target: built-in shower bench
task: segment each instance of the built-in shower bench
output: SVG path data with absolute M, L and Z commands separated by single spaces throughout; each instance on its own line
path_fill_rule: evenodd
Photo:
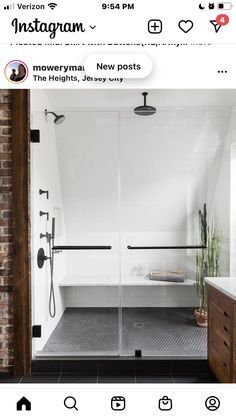
M 75 275 L 73 276 L 65 276 L 60 285 L 60 289 L 65 307 L 114 307 L 119 306 L 120 296 L 122 300 L 122 306 L 127 307 L 194 307 L 197 305 L 196 294 L 196 285 L 194 280 L 187 279 L 182 283 L 167 282 L 150 280 L 143 276 L 122 276 L 121 282 L 117 276 L 80 276 Z

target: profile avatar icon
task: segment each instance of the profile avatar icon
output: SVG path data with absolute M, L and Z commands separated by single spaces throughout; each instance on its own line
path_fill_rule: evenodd
M 210 411 L 215 411 L 219 409 L 220 405 L 220 400 L 215 396 L 211 396 L 206 399 L 205 404 L 206 408 Z
M 27 65 L 23 62 L 18 60 L 15 60 L 8 63 L 5 68 L 5 75 L 8 81 L 15 83 L 20 83 L 24 81 L 25 81 L 28 76 L 28 69 Z

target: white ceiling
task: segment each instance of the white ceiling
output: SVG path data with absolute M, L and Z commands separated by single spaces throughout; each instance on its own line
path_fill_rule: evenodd
M 142 90 L 132 89 L 120 89 L 107 89 L 71 90 L 64 89 L 58 90 L 46 90 L 45 92 L 54 110 L 60 110 L 65 111 L 69 110 L 84 109 L 130 110 L 143 103 Z M 147 103 L 160 108 L 171 107 L 229 107 L 236 107 L 236 90 L 211 89 L 207 90 L 148 90 L 149 94 Z

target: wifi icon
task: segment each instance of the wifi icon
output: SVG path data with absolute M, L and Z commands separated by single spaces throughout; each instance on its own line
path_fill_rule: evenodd
M 57 4 L 55 3 L 49 3 L 48 6 L 49 7 L 53 10 L 57 7 Z

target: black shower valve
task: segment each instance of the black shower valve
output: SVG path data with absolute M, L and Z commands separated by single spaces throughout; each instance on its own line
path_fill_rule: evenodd
M 39 189 L 39 195 L 41 195 L 45 194 L 47 199 L 49 199 L 49 191 L 47 190 Z
M 41 218 L 42 216 L 46 215 L 47 219 L 48 222 L 49 220 L 49 212 L 40 211 L 39 214 Z
M 37 259 L 37 263 L 39 268 L 41 269 L 44 265 L 45 261 L 50 260 L 48 259 L 52 259 L 50 257 L 46 256 L 43 248 L 41 248 L 38 250 Z

